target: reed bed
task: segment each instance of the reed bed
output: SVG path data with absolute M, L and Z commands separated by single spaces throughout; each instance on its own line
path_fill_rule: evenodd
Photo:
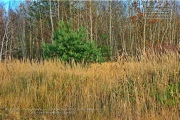
M 93 120 L 152 120 L 176 120 L 180 119 L 180 62 L 178 57 L 174 55 L 163 55 L 160 57 L 154 57 L 150 59 L 144 57 L 139 61 L 132 59 L 126 61 L 108 62 L 100 64 L 96 63 L 84 65 L 78 64 L 73 64 L 69 65 L 58 61 L 46 61 L 38 63 L 28 61 L 24 62 L 17 60 L 10 62 L 0 62 L 0 119 L 30 119 L 34 120 L 39 119 L 49 120 L 54 119 L 75 119 L 82 120 L 86 119 Z

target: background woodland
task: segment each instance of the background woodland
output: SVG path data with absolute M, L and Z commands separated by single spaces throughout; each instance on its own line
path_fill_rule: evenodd
M 94 41 L 97 45 L 106 47 L 109 51 L 110 55 L 109 60 L 116 60 L 117 56 L 121 55 L 136 56 L 149 49 L 156 48 L 160 45 L 164 46 L 168 49 L 176 49 L 176 47 L 179 43 L 180 33 L 179 35 L 180 28 L 179 9 L 179 5 L 178 1 L 150 1 L 150 2 L 130 0 L 126 1 L 60 1 L 45 0 L 29 1 L 29 0 L 18 3 L 19 2 L 11 0 L 5 8 L 5 3 L 1 2 L 0 5 L 0 61 L 13 58 L 27 60 L 25 59 L 33 60 L 31 59 L 40 60 L 44 59 L 44 54 L 42 46 L 42 43 L 53 43 L 54 33 L 57 29 L 58 25 L 58 21 L 62 21 L 66 22 L 71 21 L 74 31 L 82 26 L 86 28 L 87 35 L 87 40 Z M 160 19 L 156 18 L 146 19 L 145 20 L 143 12 L 149 5 L 153 9 L 160 10 L 166 7 L 171 7 L 172 13 L 169 19 Z

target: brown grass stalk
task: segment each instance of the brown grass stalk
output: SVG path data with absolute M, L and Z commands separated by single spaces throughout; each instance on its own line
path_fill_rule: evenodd
M 12 61 L 14 62 L 0 63 L 0 119 L 83 119 L 102 119 L 107 120 L 112 119 L 117 120 L 122 119 L 139 120 L 180 119 L 180 64 L 177 56 L 168 54 L 170 55 L 163 55 L 159 57 L 153 56 L 150 60 L 145 57 L 139 61 L 131 60 L 122 63 L 122 61 L 114 62 L 108 62 L 100 64 L 99 63 L 89 64 L 85 66 L 79 64 L 71 66 L 57 61 L 46 61 L 43 63 L 38 63 L 22 62 L 18 60 Z

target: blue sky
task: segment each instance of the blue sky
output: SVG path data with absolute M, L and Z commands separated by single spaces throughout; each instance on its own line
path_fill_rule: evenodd
M 19 6 L 19 3 L 24 0 L 0 0 L 0 3 L 3 3 L 5 6 L 6 10 L 8 10 L 8 5 L 12 6 L 11 7 L 11 8 L 17 6 Z
M 0 2 L 9 2 L 9 0 L 0 0 Z

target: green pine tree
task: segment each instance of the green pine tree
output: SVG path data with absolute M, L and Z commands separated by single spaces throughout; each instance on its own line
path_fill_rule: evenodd
M 53 58 L 57 58 L 61 60 L 62 61 L 71 62 L 69 61 L 73 60 L 76 62 L 80 62 L 84 61 L 85 63 L 98 62 L 102 62 L 104 61 L 104 57 L 103 57 L 101 52 L 101 48 L 97 48 L 94 42 L 90 42 L 90 40 L 87 40 L 86 28 L 81 27 L 77 30 L 74 30 L 70 27 L 72 27 L 71 21 L 66 24 L 62 21 L 61 20 L 58 24 L 58 28 L 57 30 L 54 34 L 54 40 L 51 44 L 45 43 L 43 43 L 43 47 L 44 53 L 46 59 Z

